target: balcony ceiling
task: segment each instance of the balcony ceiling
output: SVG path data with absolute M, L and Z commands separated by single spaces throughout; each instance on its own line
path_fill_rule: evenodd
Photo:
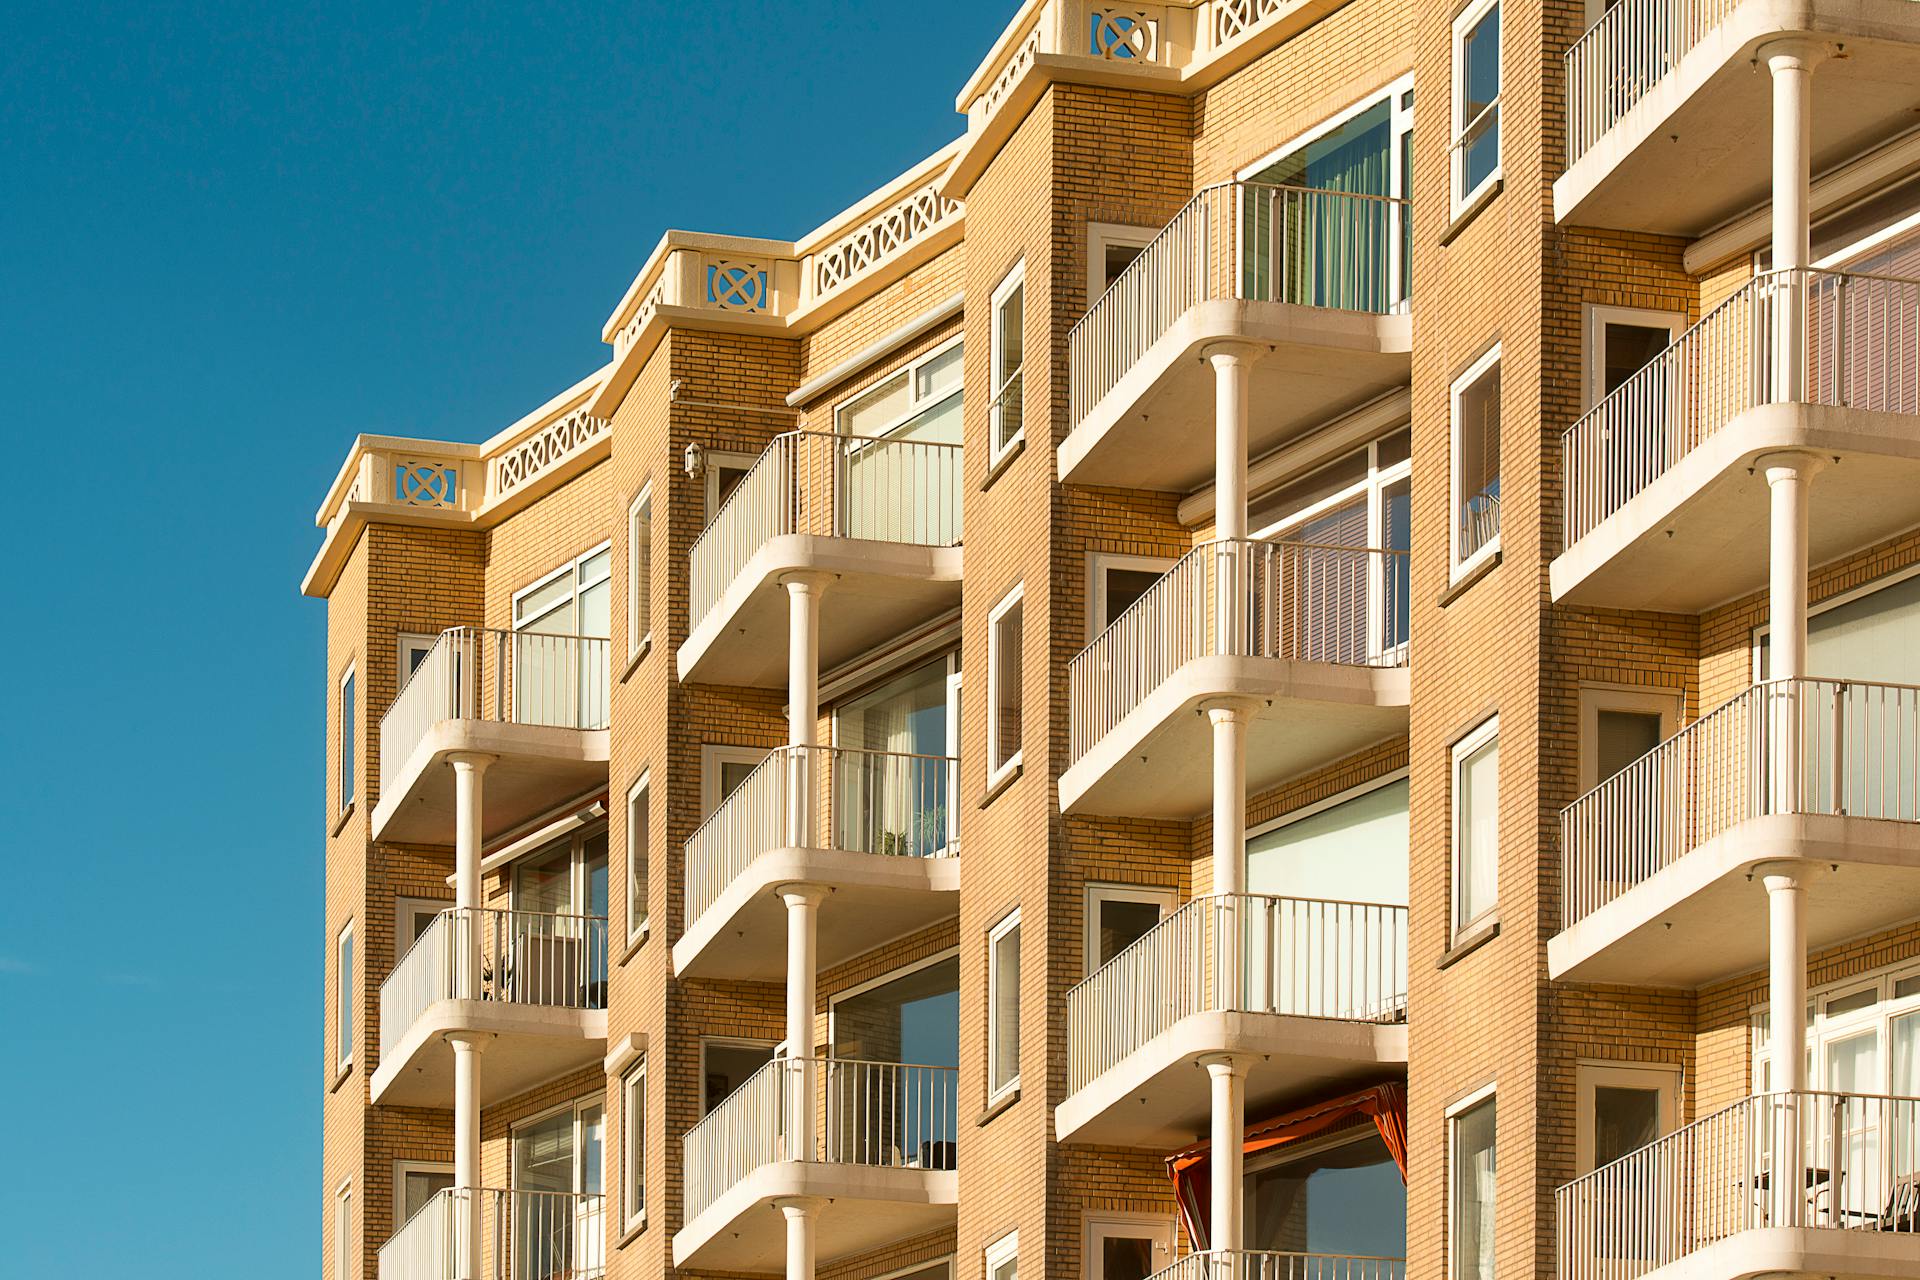
M 582 730 L 478 720 L 448 720 L 433 725 L 394 778 L 396 784 L 378 800 L 371 824 L 373 838 L 381 841 L 452 845 L 455 838 L 455 779 L 447 758 L 458 752 L 479 752 L 495 757 L 482 778 L 482 840 L 522 825 L 566 801 L 607 785 L 608 730 Z
M 780 1162 L 756 1167 L 673 1237 L 673 1266 L 704 1271 L 780 1273 L 785 1263 L 784 1217 L 773 1201 L 784 1197 L 811 1196 L 829 1200 L 816 1217 L 815 1249 L 820 1264 L 870 1251 L 891 1242 L 954 1227 L 957 1214 L 957 1176 L 954 1172 L 816 1162 Z
M 606 1051 L 606 1011 L 580 1010 L 492 1001 L 451 999 L 434 1002 L 411 1024 L 389 1054 L 384 1055 L 371 1081 L 371 1101 L 378 1105 L 452 1110 L 454 1103 L 453 1049 L 443 1038 L 448 1031 L 481 1031 L 493 1036 L 481 1058 L 479 1106 L 487 1108 L 556 1077 L 602 1061 Z

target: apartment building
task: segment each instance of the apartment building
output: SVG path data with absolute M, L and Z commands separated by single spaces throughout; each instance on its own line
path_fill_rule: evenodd
M 332 1280 L 626 1280 L 675 1274 L 825 1280 L 1643 1280 L 1745 1280 L 1766 1273 L 1920 1280 L 1920 4 L 1907 0 L 1205 0 L 1133 5 L 1027 0 L 959 91 L 960 137 L 796 241 L 667 231 L 602 325 L 607 364 L 480 444 L 360 435 L 317 514 L 323 541 L 301 590 L 328 601 L 323 1271 Z

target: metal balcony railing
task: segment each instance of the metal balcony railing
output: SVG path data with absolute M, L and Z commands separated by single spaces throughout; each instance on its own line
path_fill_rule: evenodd
M 1263 1013 L 1353 1021 L 1393 1021 L 1403 1016 L 1406 1003 L 1407 909 L 1399 906 L 1253 895 L 1212 895 L 1188 902 L 1067 993 L 1069 1090 L 1080 1089 L 1183 1018 L 1201 1012 Z
M 786 1161 L 812 1160 L 826 1163 L 935 1170 L 954 1170 L 957 1132 L 957 1072 L 951 1068 L 840 1059 L 776 1059 L 766 1064 L 687 1132 L 683 1140 L 687 1221 L 691 1221 L 759 1166 Z M 802 1111 L 812 1113 L 811 1133 L 803 1128 Z M 812 1099 L 804 1109 L 797 1100 Z
M 1560 1280 L 1631 1280 L 1745 1230 L 1771 1226 L 1920 1235 L 1920 1099 L 1807 1091 L 1764 1094 L 1741 1100 L 1557 1189 Z
M 1232 181 L 1202 190 L 1156 235 L 1074 327 L 1069 337 L 1070 421 L 1077 426 L 1188 310 L 1204 301 L 1240 299 L 1383 314 L 1401 309 L 1409 297 L 1410 204 L 1403 199 L 1291 186 Z
M 1573 164 L 1653 89 L 1677 64 L 1736 8 L 1740 0 L 1618 0 L 1569 50 L 1565 57 L 1568 104 L 1568 165 Z
M 1770 403 L 1798 403 L 1920 415 L 1920 281 L 1816 270 L 1783 270 L 1755 276 L 1565 431 L 1561 444 L 1567 508 L 1562 548 L 1569 548 L 1747 409 Z
M 954 758 L 817 746 L 776 748 L 715 810 L 686 843 L 686 923 L 689 928 L 761 853 L 780 847 L 824 847 L 883 856 L 942 857 L 958 854 L 957 762 Z M 824 810 L 824 827 L 817 826 L 815 816 Z
M 1778 814 L 1839 815 L 1910 822 L 1920 821 L 1920 687 L 1824 679 L 1764 681 L 1724 703 L 1575 801 L 1561 813 L 1565 925 L 1573 924 L 1743 821 Z
M 440 912 L 399 961 L 381 988 L 381 1051 L 383 1058 L 399 1043 L 412 1023 L 436 1001 L 457 998 L 593 1011 L 606 1008 L 607 974 L 607 920 L 601 916 L 551 914 L 483 908 L 453 908 Z
M 775 437 L 693 546 L 690 559 L 689 617 L 697 626 L 758 549 L 774 536 L 801 534 L 934 546 L 958 545 L 962 534 L 961 445 L 911 439 L 858 437 L 832 433 L 793 431 Z
M 381 786 L 385 794 L 412 752 L 435 723 L 457 718 L 581 729 L 605 729 L 608 723 L 608 639 L 467 627 L 446 630 L 403 685 L 381 722 Z
M 1210 1250 L 1190 1253 L 1150 1276 L 1147 1280 L 1405 1280 L 1405 1262 L 1402 1258 L 1241 1250 Z
M 435 1195 L 383 1244 L 378 1254 L 378 1280 L 500 1280 L 599 1280 L 606 1272 L 605 1204 L 603 1195 L 492 1189 L 445 1189 Z M 463 1256 L 469 1222 L 476 1211 L 480 1216 L 480 1271 L 473 1273 Z
M 1070 757 L 1077 761 L 1188 661 L 1210 656 L 1264 657 L 1378 667 L 1403 666 L 1407 659 L 1409 580 L 1406 552 L 1249 540 L 1220 540 L 1194 548 L 1069 663 Z

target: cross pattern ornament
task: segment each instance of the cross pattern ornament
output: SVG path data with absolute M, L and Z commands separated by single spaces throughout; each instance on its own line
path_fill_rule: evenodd
M 1121 61 L 1151 61 L 1156 53 L 1157 25 L 1144 12 L 1132 10 L 1099 9 L 1092 13 L 1092 52 L 1103 59 Z
M 708 264 L 707 285 L 709 302 L 723 309 L 745 311 L 764 311 L 767 306 L 767 271 L 758 264 L 716 261 Z
M 408 505 L 443 507 L 454 505 L 457 468 L 417 462 L 397 464 L 395 470 L 395 492 L 400 501 Z

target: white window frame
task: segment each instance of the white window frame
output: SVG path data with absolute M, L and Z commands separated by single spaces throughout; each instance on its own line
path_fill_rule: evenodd
M 572 1178 L 578 1184 L 583 1171 L 584 1129 L 583 1112 L 597 1105 L 601 1108 L 603 1160 L 608 1121 L 604 1087 L 595 1091 L 580 1095 L 523 1117 L 510 1123 L 508 1133 L 508 1157 L 510 1185 L 519 1186 L 521 1182 L 514 1155 L 519 1131 L 563 1113 L 572 1113 L 571 1143 L 573 1147 Z M 586 1193 L 577 1185 L 567 1194 L 578 1195 Z M 600 1185 L 605 1187 L 604 1166 Z
M 352 1273 L 349 1260 L 353 1247 L 353 1222 L 352 1218 L 353 1196 L 352 1178 L 348 1177 L 340 1182 L 335 1189 L 333 1233 L 334 1237 L 334 1260 L 333 1273 L 336 1280 L 348 1280 Z
M 650 770 L 643 770 L 627 790 L 625 800 L 626 846 L 623 871 L 626 935 L 629 947 L 636 945 L 649 935 L 650 915 L 647 898 L 650 890 L 651 815 Z M 646 841 L 636 845 L 633 815 L 636 798 L 640 801 L 646 820 Z M 636 854 L 641 873 L 636 876 Z M 637 922 L 635 916 L 636 899 L 639 906 Z
M 1682 1068 L 1677 1065 L 1581 1059 L 1576 1062 L 1576 1177 L 1590 1173 L 1595 1168 L 1593 1134 L 1596 1111 L 1596 1088 L 1601 1087 L 1622 1087 L 1651 1090 L 1658 1094 L 1659 1117 L 1657 1138 L 1672 1133 L 1677 1126 L 1679 1101 L 1683 1079 Z
M 1448 1105 L 1445 1110 L 1446 1188 L 1447 1239 L 1445 1253 L 1445 1273 L 1449 1280 L 1460 1280 L 1455 1274 L 1455 1261 L 1459 1238 L 1457 1214 L 1459 1202 L 1459 1150 L 1457 1131 L 1460 1117 L 1486 1103 L 1492 1102 L 1495 1106 L 1495 1203 L 1497 1215 L 1497 1147 L 1498 1143 L 1497 1082 L 1489 1082 Z
M 358 1047 L 357 1042 L 360 1030 L 353 995 L 356 979 L 351 971 L 359 962 L 354 919 L 348 919 L 336 933 L 334 959 L 335 1011 L 334 1028 L 336 1073 L 344 1073 L 352 1067 Z
M 338 749 L 337 770 L 338 802 L 335 813 L 346 814 L 357 801 L 357 774 L 359 767 L 359 725 L 362 694 L 357 681 L 357 663 L 349 663 L 340 676 L 336 692 L 336 714 L 338 722 Z
M 436 1173 L 454 1176 L 457 1171 L 452 1163 L 444 1162 L 398 1159 L 393 1162 L 392 1180 L 394 1201 L 393 1221 L 396 1232 L 405 1222 L 405 1183 L 407 1175 L 415 1173 Z
M 1107 575 L 1111 570 L 1149 571 L 1163 576 L 1178 563 L 1177 558 L 1160 557 L 1108 552 L 1091 552 L 1088 557 L 1087 609 L 1086 618 L 1088 643 L 1100 636 L 1107 627 L 1101 622 L 1107 612 Z
M 1896 994 L 1900 983 L 1920 980 L 1920 962 L 1909 957 L 1864 973 L 1850 975 L 1809 990 L 1806 1041 L 1811 1058 L 1806 1087 L 1813 1090 L 1832 1089 L 1827 1076 L 1827 1046 L 1871 1029 L 1878 1032 L 1879 1078 L 1874 1087 L 1881 1095 L 1898 1093 L 1893 1087 L 1892 1024 L 1899 1019 L 1920 1014 L 1920 984 L 1905 996 Z M 1772 1057 L 1767 1021 L 1769 1009 L 1764 997 L 1749 1007 L 1752 1079 L 1755 1093 L 1766 1091 L 1767 1069 Z M 1876 1002 L 1863 1008 L 1831 1015 L 1826 1011 L 1831 1001 L 1869 988 L 1877 992 Z
M 1150 1275 L 1173 1263 L 1176 1240 L 1174 1215 L 1117 1211 L 1091 1211 L 1085 1214 L 1083 1229 L 1083 1269 L 1085 1280 L 1103 1280 L 1101 1246 L 1107 1239 L 1145 1239 L 1150 1241 L 1159 1260 L 1149 1270 Z
M 1489 743 L 1497 743 L 1500 717 L 1496 713 L 1480 723 L 1454 743 L 1450 751 L 1449 784 L 1451 807 L 1451 878 L 1450 937 L 1456 941 L 1475 931 L 1488 920 L 1497 919 L 1499 907 L 1499 867 L 1500 845 L 1497 802 L 1498 761 L 1495 766 L 1496 788 L 1495 833 L 1491 856 L 1493 860 L 1493 901 L 1472 919 L 1462 919 L 1462 891 L 1466 877 L 1463 857 L 1466 845 L 1461 825 L 1462 767 L 1469 758 Z
M 1021 922 L 1020 908 L 1015 907 L 1004 915 L 988 932 L 987 1061 L 988 1106 L 992 1105 L 1016 1093 L 1022 1084 L 1019 1059 L 1021 1010 L 1018 986 L 1013 991 L 1014 1022 L 1014 1066 L 1010 1078 L 996 1082 L 993 1077 L 998 1060 L 1002 1033 L 999 1018 L 1001 973 L 998 961 L 999 944 L 1010 933 L 1018 930 Z M 1016 942 L 1016 956 L 1020 948 Z
M 837 1019 L 838 1007 L 841 1003 L 924 969 L 955 960 L 961 954 L 958 945 L 891 969 L 878 976 L 832 994 L 828 1001 L 827 1033 L 829 1046 L 837 1046 Z
M 1118 902 L 1154 905 L 1160 908 L 1160 921 L 1164 920 L 1178 908 L 1178 892 L 1170 888 L 1109 882 L 1088 882 L 1084 887 L 1083 964 L 1084 976 L 1091 976 L 1097 969 L 1095 958 L 1098 947 L 1099 906 L 1108 902 Z
M 1504 136 L 1497 138 L 1495 163 L 1485 178 L 1471 190 L 1463 190 L 1464 172 L 1464 146 L 1468 129 L 1487 114 L 1492 114 L 1499 128 L 1507 48 L 1504 30 L 1504 8 L 1497 19 L 1500 50 L 1500 90 L 1480 116 L 1471 121 L 1463 119 L 1464 75 L 1464 44 L 1466 36 L 1500 0 L 1474 0 L 1453 20 L 1451 37 L 1450 114 L 1451 125 L 1449 157 L 1450 218 L 1456 218 L 1500 182 L 1503 176 Z
M 396 659 L 397 689 L 403 689 L 410 678 L 415 668 L 409 661 L 410 654 L 415 651 L 428 652 L 438 643 L 440 637 L 436 634 L 409 632 L 402 631 L 396 635 Z
M 411 923 L 416 917 L 423 914 L 435 916 L 457 905 L 453 901 L 412 896 L 395 896 L 395 952 L 397 957 L 403 957 L 415 941 Z
M 1461 558 L 1462 465 L 1460 404 L 1463 393 L 1501 363 L 1502 342 L 1495 342 L 1452 382 L 1449 393 L 1450 419 L 1450 497 L 1448 515 L 1448 543 L 1451 585 L 1466 577 L 1500 551 L 1503 532 L 1498 532 L 1469 556 Z M 1503 436 L 1505 391 L 1503 381 L 1501 419 L 1497 429 Z M 1505 453 L 1502 447 L 1502 466 L 1504 470 Z
M 1603 350 L 1607 325 L 1614 324 L 1666 329 L 1670 345 L 1686 330 L 1686 316 L 1676 311 L 1588 303 L 1584 308 L 1583 341 L 1583 409 L 1590 410 L 1604 398 L 1603 384 L 1604 370 Z
M 1105 257 L 1109 247 L 1128 247 L 1144 249 L 1159 235 L 1161 228 L 1131 224 L 1097 221 L 1089 221 L 1087 226 L 1086 301 L 1089 309 L 1104 296 L 1110 287 L 1105 278 Z
M 715 812 L 724 798 L 721 794 L 722 766 L 726 764 L 745 764 L 757 767 L 770 753 L 769 749 L 728 744 L 709 744 L 701 745 L 700 753 L 701 821 L 703 822 Z
M 921 368 L 963 345 L 964 336 L 956 336 L 915 358 L 911 362 L 893 369 L 867 386 L 835 403 L 833 410 L 835 432 L 844 435 L 850 434 L 844 423 L 844 414 L 857 403 L 896 379 L 905 378 L 907 389 L 906 408 L 887 422 L 883 428 L 857 439 L 877 439 L 887 437 L 927 410 L 957 396 L 963 395 L 964 378 L 944 392 L 923 397 L 919 392 L 917 375 Z
M 651 648 L 652 526 L 652 497 L 650 481 L 642 485 L 629 506 L 627 518 L 628 552 L 627 612 L 628 661 L 634 661 Z
M 767 1050 L 771 1060 L 780 1057 L 785 1041 L 720 1035 L 699 1037 L 700 1113 L 703 1118 L 725 1098 L 710 1098 L 707 1093 L 706 1081 L 707 1071 L 707 1051 L 710 1047 Z
M 1014 1230 L 1006 1233 L 989 1243 L 983 1251 L 984 1273 L 985 1280 L 997 1280 L 997 1270 L 1011 1262 L 1015 1267 L 1013 1280 L 1017 1280 L 1018 1232 Z
M 603 579 L 597 577 L 590 582 L 581 581 L 580 570 L 585 563 L 602 553 L 610 551 L 611 539 L 601 541 L 512 593 L 511 600 L 512 631 L 521 631 L 560 607 L 557 603 L 539 614 L 521 618 L 520 605 L 523 599 L 557 579 L 569 574 L 574 575 L 574 587 L 571 599 L 576 611 L 575 635 L 581 634 L 579 630 L 578 605 L 584 590 L 600 583 Z M 613 572 L 610 555 L 606 573 L 609 580 Z
M 1598 717 L 1602 711 L 1658 715 L 1660 740 L 1663 744 L 1679 730 L 1684 696 L 1676 690 L 1588 683 L 1579 687 L 1577 751 L 1578 787 L 1582 795 L 1599 785 L 1597 752 L 1598 740 Z
M 1025 717 L 1024 679 L 1018 691 L 1022 721 L 1022 741 L 1005 760 L 996 760 L 1000 736 L 999 627 L 1003 618 L 1016 607 L 1024 606 L 1024 582 L 1012 587 L 993 607 L 988 618 L 987 669 L 986 689 L 987 697 L 986 719 L 988 776 L 987 785 L 991 789 L 1010 777 L 1022 766 L 1023 756 Z M 1016 655 L 1022 675 L 1024 676 L 1023 655 Z M 1022 647 L 1025 641 L 1024 612 L 1022 612 Z
M 645 1141 L 647 1058 L 644 1052 L 621 1076 L 620 1191 L 622 1232 L 630 1232 L 643 1227 L 647 1219 L 645 1188 Z
M 1012 267 L 995 288 L 990 298 L 989 321 L 990 335 L 988 373 L 989 407 L 989 469 L 995 467 L 1024 444 L 1026 424 L 1024 410 L 1025 387 L 1024 376 L 1025 325 L 1027 310 L 1022 296 L 1022 362 L 1002 378 L 998 375 L 1004 346 L 1002 327 L 1002 306 L 1015 291 L 1025 289 L 1025 263 L 1023 259 Z M 1001 394 L 1017 379 L 1019 383 L 1022 408 L 1020 427 L 1003 442 L 999 440 L 1000 433 L 998 424 L 1002 415 Z
M 707 450 L 703 454 L 704 467 L 702 475 L 703 529 L 718 515 L 721 504 L 720 489 L 720 473 L 724 470 L 736 470 L 742 472 L 742 484 L 761 456 L 737 451 Z

